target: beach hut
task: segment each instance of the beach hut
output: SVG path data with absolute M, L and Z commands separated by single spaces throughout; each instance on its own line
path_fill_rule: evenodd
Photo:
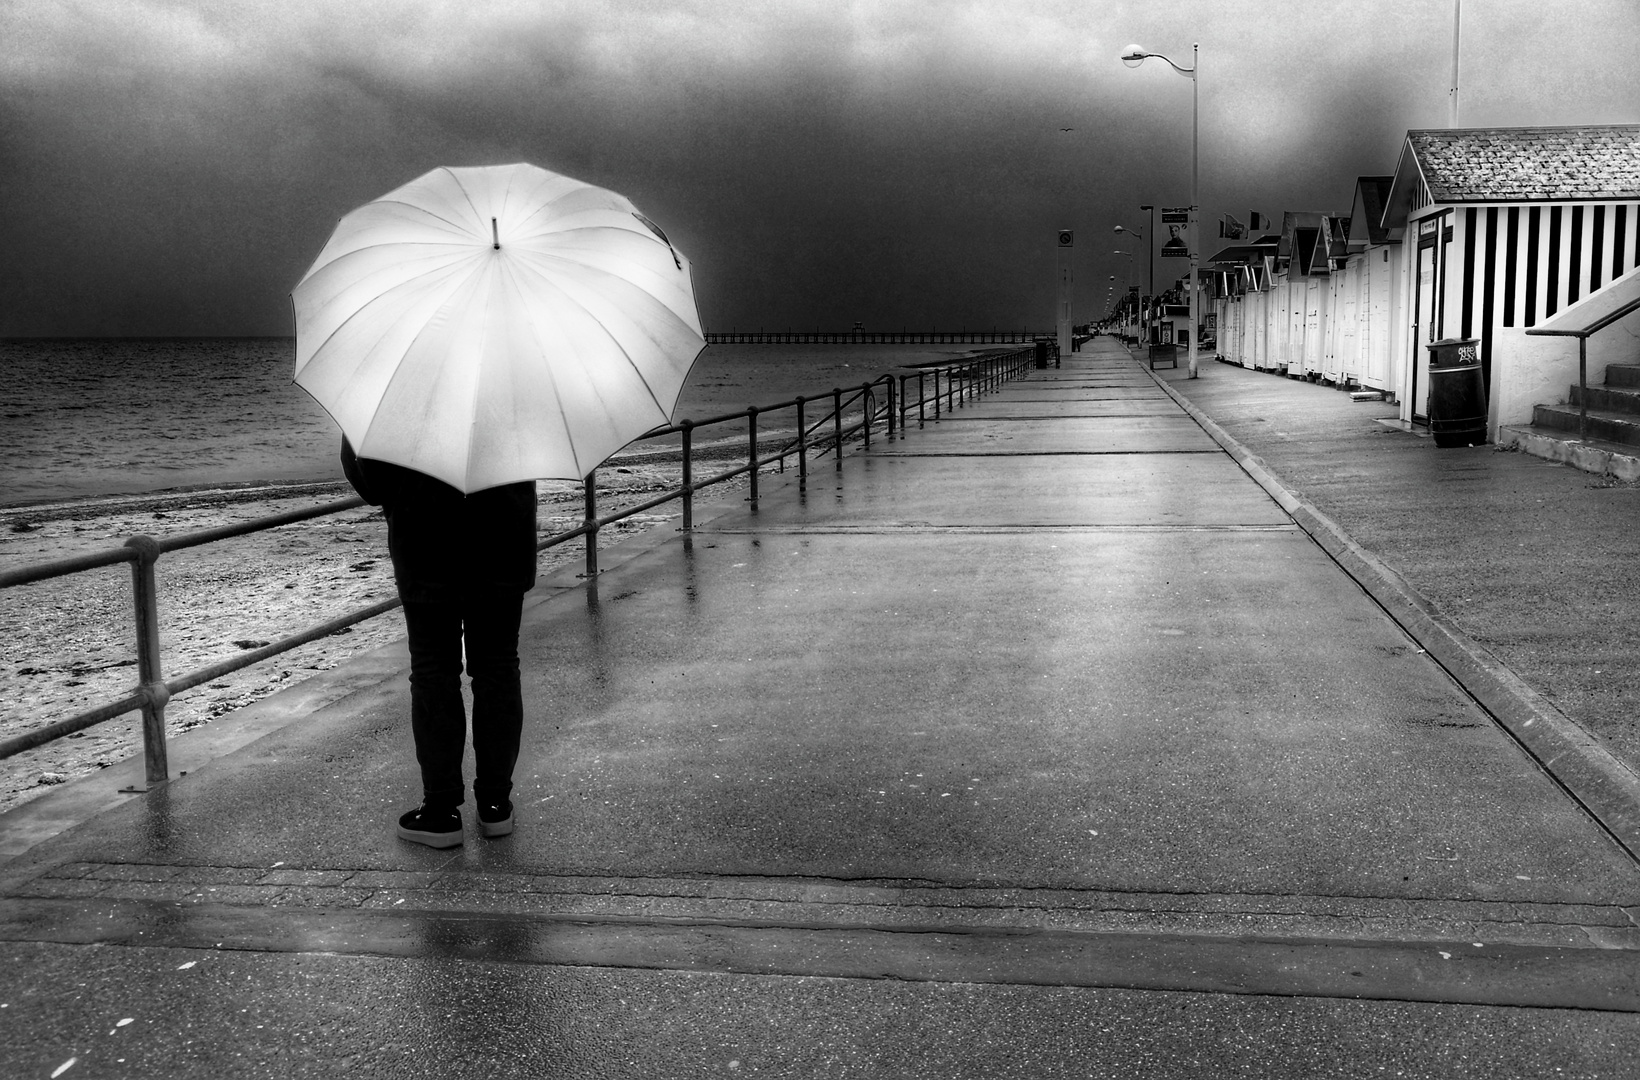
M 1206 261 L 1222 277 L 1223 285 L 1215 291 L 1212 303 L 1218 335 L 1218 354 L 1221 359 L 1250 368 L 1265 368 L 1264 351 L 1267 340 L 1267 306 L 1269 283 L 1267 259 L 1273 256 L 1279 241 L 1279 236 L 1268 234 L 1249 242 L 1227 245 Z
M 1485 388 L 1488 438 L 1496 439 L 1500 426 L 1530 424 L 1534 405 L 1561 402 L 1577 376 L 1577 347 L 1568 338 L 1528 336 L 1526 330 L 1610 283 L 1640 262 L 1640 125 L 1415 130 L 1407 132 L 1380 223 L 1386 242 L 1400 241 L 1406 253 L 1399 315 L 1392 316 L 1402 342 L 1396 384 L 1404 421 L 1428 422 L 1428 342 L 1451 338 L 1475 339 Z M 1589 340 L 1589 380 L 1600 382 L 1607 362 L 1634 359 L 1633 336 L 1640 331 L 1640 312 L 1626 317 L 1631 333 L 1610 333 Z
M 1283 338 L 1277 342 L 1276 366 L 1290 376 L 1318 378 L 1322 376 L 1326 341 L 1325 325 L 1328 319 L 1331 231 L 1330 220 L 1340 215 L 1317 211 L 1289 212 L 1283 213 L 1283 224 L 1276 252 L 1276 302 L 1285 312 Z
M 1364 176 L 1358 178 L 1350 217 L 1344 231 L 1344 256 L 1335 277 L 1335 318 L 1336 364 L 1339 386 L 1362 386 L 1392 394 L 1396 388 L 1396 335 L 1392 331 L 1399 313 L 1398 299 L 1403 285 L 1402 243 L 1383 225 L 1384 209 L 1394 176 Z

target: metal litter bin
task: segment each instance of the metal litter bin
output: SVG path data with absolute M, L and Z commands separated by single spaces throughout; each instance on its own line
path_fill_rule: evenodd
M 1444 339 L 1430 343 L 1428 416 L 1432 435 L 1437 446 L 1445 448 L 1486 444 L 1487 414 L 1486 391 L 1475 339 Z
M 1046 369 L 1048 365 L 1048 342 L 1046 339 L 1038 338 L 1034 340 L 1035 355 L 1034 356 L 1036 369 Z

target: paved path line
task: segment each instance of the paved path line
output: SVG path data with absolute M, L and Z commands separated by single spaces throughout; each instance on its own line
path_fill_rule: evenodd
M 1463 631 L 1395 571 L 1357 543 L 1333 520 L 1287 488 L 1266 464 L 1165 381 L 1143 366 L 1143 370 L 1208 433 L 1397 624 L 1506 732 L 1636 861 L 1640 864 L 1640 779 L 1596 740 Z

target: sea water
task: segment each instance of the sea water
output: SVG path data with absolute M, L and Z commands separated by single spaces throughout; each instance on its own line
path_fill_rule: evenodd
M 322 408 L 292 382 L 294 340 L 287 338 L 192 338 L 184 339 L 0 339 L 0 507 L 224 485 L 265 484 L 340 479 L 338 429 Z M 735 345 L 708 347 L 694 365 L 674 417 L 700 419 L 861 384 L 877 376 L 991 351 L 995 348 L 928 345 Z

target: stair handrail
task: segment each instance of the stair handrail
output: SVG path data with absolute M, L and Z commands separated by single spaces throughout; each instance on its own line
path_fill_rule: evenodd
M 1640 266 L 1614 279 L 1605 286 L 1534 327 L 1525 329 L 1525 334 L 1533 336 L 1562 336 L 1577 337 L 1579 344 L 1579 441 L 1587 442 L 1587 405 L 1588 397 L 1587 374 L 1587 338 L 1640 308 Z

